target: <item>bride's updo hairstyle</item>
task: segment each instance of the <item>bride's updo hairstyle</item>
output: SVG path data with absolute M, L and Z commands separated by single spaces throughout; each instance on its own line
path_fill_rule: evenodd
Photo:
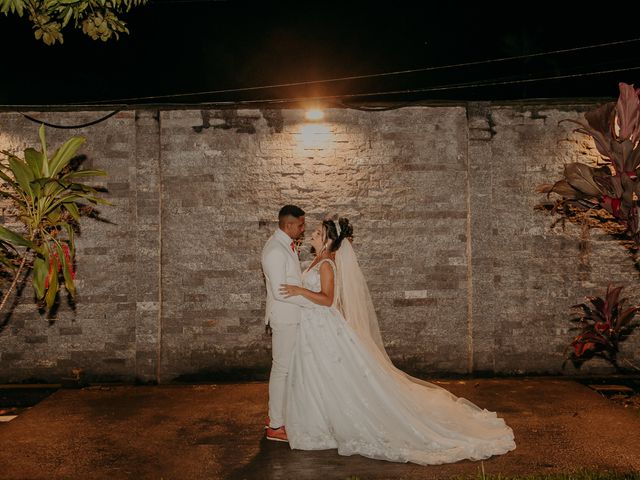
M 324 220 L 322 223 L 326 234 L 326 238 L 332 240 L 332 243 L 329 249 L 332 253 L 338 250 L 342 242 L 346 238 L 352 238 L 353 234 L 353 228 L 350 224 L 348 218 L 339 218 L 338 223 L 340 231 L 338 235 L 338 228 L 333 220 Z

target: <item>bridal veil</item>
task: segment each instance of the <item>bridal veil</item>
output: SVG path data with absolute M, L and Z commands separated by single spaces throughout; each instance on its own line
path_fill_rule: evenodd
M 345 239 L 336 253 L 337 281 L 338 300 L 337 304 L 346 321 L 372 353 L 381 366 L 397 375 L 401 375 L 407 381 L 420 385 L 449 398 L 449 399 L 466 405 L 479 412 L 488 412 L 465 398 L 456 396 L 441 386 L 411 376 L 394 366 L 385 349 L 382 339 L 376 313 L 367 284 L 350 241 Z M 420 396 L 423 392 L 418 389 L 416 393 Z

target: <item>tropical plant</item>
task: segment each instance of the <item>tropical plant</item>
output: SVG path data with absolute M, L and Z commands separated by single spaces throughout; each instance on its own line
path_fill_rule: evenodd
M 65 286 L 72 298 L 76 295 L 73 264 L 75 253 L 74 232 L 79 224 L 81 213 L 88 213 L 94 208 L 81 202 L 112 204 L 98 197 L 96 189 L 73 181 L 81 177 L 107 175 L 103 170 L 73 169 L 70 163 L 85 140 L 83 136 L 74 136 L 68 140 L 49 157 L 46 142 L 44 124 L 39 129 L 41 150 L 26 148 L 23 159 L 10 152 L 2 151 L 7 158 L 0 162 L 0 178 L 5 182 L 0 194 L 9 200 L 17 210 L 16 218 L 23 226 L 21 234 L 0 226 L 0 237 L 3 247 L 2 263 L 14 270 L 17 266 L 11 286 L 6 291 L 0 304 L 0 311 L 4 307 L 25 266 L 32 267 L 32 284 L 37 300 L 49 309 L 52 307 L 60 287 L 59 277 L 61 273 Z M 19 254 L 19 247 L 24 247 Z
M 118 15 L 129 11 L 133 7 L 146 4 L 148 0 L 0 0 L 0 11 L 6 15 L 10 14 L 17 14 L 20 18 L 26 13 L 33 24 L 35 38 L 50 46 L 58 42 L 63 43 L 63 37 L 62 30 L 73 20 L 75 28 L 82 28 L 83 32 L 95 40 L 107 41 L 113 37 L 119 39 L 119 33 L 129 33 L 125 22 L 120 19 Z
M 542 184 L 537 187 L 538 193 L 557 194 L 562 198 L 554 208 L 554 212 L 562 210 L 566 213 L 573 208 L 584 211 L 604 210 L 609 220 L 620 224 L 637 245 L 640 245 L 640 228 L 638 202 L 640 191 L 640 183 L 637 172 L 640 162 L 640 90 L 631 85 L 619 83 L 620 94 L 617 101 L 605 104 L 585 114 L 585 120 L 563 119 L 581 125 L 575 131 L 590 135 L 601 158 L 601 165 L 589 165 L 578 162 L 565 165 L 563 178 L 553 184 Z
M 640 193 L 638 170 L 640 163 L 640 90 L 631 85 L 619 83 L 620 94 L 617 101 L 604 104 L 586 113 L 583 120 L 565 119 L 580 126 L 575 131 L 589 135 L 593 140 L 600 159 L 594 164 L 576 162 L 565 165 L 562 179 L 553 184 L 542 184 L 536 188 L 539 193 L 556 194 L 562 197 L 550 208 L 554 212 L 560 212 L 564 217 L 583 224 L 583 241 L 588 235 L 589 228 L 596 226 L 619 238 L 627 237 L 622 243 L 635 254 L 640 246 L 640 230 L 638 197 Z M 624 310 L 622 305 L 626 299 L 618 300 L 622 287 L 613 288 L 609 285 L 605 297 L 587 297 L 592 305 L 582 304 L 573 307 L 581 309 L 582 316 L 571 319 L 581 325 L 572 329 L 581 330 L 564 352 L 571 350 L 568 358 L 579 364 L 594 356 L 602 357 L 620 370 L 617 359 L 618 345 L 637 325 L 630 323 L 639 307 L 630 307 Z M 624 360 L 635 368 L 629 361 Z
M 640 309 L 640 305 L 624 307 L 627 298 L 619 299 L 623 286 L 613 288 L 610 284 L 604 297 L 588 296 L 588 303 L 583 303 L 570 307 L 578 310 L 578 316 L 570 320 L 580 325 L 569 330 L 582 330 L 566 348 L 564 353 L 570 352 L 567 358 L 578 364 L 594 356 L 598 356 L 608 361 L 619 370 L 621 370 L 618 364 L 619 343 L 623 340 L 637 327 L 639 323 L 632 323 L 635 313 Z

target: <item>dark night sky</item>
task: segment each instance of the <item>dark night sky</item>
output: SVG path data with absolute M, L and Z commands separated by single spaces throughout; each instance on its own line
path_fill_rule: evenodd
M 640 23 L 635 14 L 625 15 L 620 9 L 607 11 L 610 18 L 598 18 L 596 10 L 559 11 L 548 7 L 522 11 L 494 9 L 486 2 L 476 7 L 429 6 L 420 11 L 410 2 L 387 2 L 378 7 L 374 2 L 324 2 L 294 3 L 188 0 L 154 0 L 124 16 L 132 33 L 105 44 L 93 41 L 79 32 L 66 30 L 64 44 L 49 47 L 34 39 L 29 22 L 16 16 L 0 17 L 0 41 L 3 46 L 3 73 L 1 77 L 0 105 L 37 105 L 109 100 L 295 82 L 436 66 L 564 49 L 640 37 Z M 425 88 L 456 83 L 550 76 L 640 66 L 640 41 L 624 45 L 595 49 L 574 53 L 485 65 L 321 85 L 189 97 L 162 101 L 181 103 L 282 98 Z M 497 100 L 556 97 L 616 97 L 619 80 L 640 85 L 640 69 L 627 72 L 527 84 L 359 98 L 359 102 L 434 100 Z

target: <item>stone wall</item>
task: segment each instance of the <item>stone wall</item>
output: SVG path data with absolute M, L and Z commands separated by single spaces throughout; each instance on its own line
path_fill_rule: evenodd
M 516 106 L 475 103 L 449 106 L 419 106 L 376 112 L 329 108 L 322 123 L 306 123 L 303 110 L 125 110 L 99 124 L 76 130 L 46 130 L 51 149 L 73 133 L 87 136 L 84 167 L 103 168 L 110 174 L 91 184 L 106 186 L 112 206 L 99 207 L 103 221 L 85 218 L 78 241 L 77 270 L 78 301 L 74 311 L 67 305 L 66 292 L 55 319 L 48 319 L 34 308 L 31 289 L 27 285 L 0 331 L 0 382 L 58 381 L 80 367 L 91 381 L 190 381 L 268 373 L 270 362 L 270 338 L 264 334 L 264 283 L 260 267 L 260 249 L 275 227 L 279 206 L 295 202 L 306 210 L 309 232 L 327 213 L 347 216 L 355 226 L 355 247 L 370 287 L 389 354 L 399 367 L 421 375 L 482 374 L 569 374 L 610 370 L 596 362 L 578 371 L 570 364 L 562 369 L 562 351 L 571 339 L 568 307 L 604 290 L 608 282 L 630 284 L 626 293 L 635 300 L 640 293 L 633 261 L 616 241 L 600 232 L 592 230 L 586 251 L 579 249 L 580 229 L 574 225 L 551 229 L 552 218 L 533 208 L 541 199 L 533 187 L 559 178 L 563 163 L 594 156 L 593 143 L 558 120 L 577 117 L 594 105 L 580 104 Z M 0 148 L 16 151 L 37 144 L 37 126 L 18 113 L 0 113 Z M 36 112 L 32 115 L 57 124 L 81 124 L 103 113 L 86 112 Z M 634 335 L 623 346 L 624 357 L 639 361 L 640 335 Z

